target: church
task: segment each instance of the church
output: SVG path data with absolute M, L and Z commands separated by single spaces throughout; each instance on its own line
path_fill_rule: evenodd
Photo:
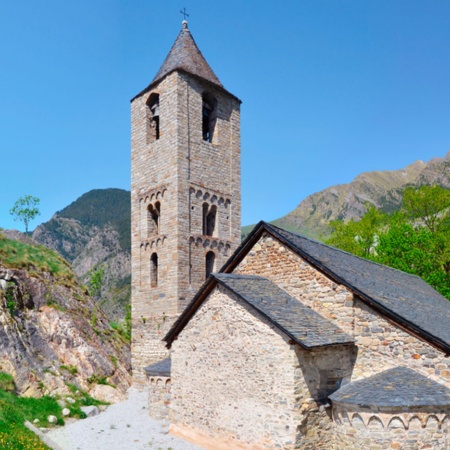
M 132 363 L 134 383 L 149 386 L 149 410 L 152 417 L 169 419 L 171 432 L 208 449 L 445 449 L 449 449 L 450 381 L 450 303 L 420 278 L 368 261 L 261 221 L 241 244 L 240 240 L 240 100 L 225 89 L 197 47 L 185 20 L 181 30 L 163 64 L 149 86 L 132 99 Z

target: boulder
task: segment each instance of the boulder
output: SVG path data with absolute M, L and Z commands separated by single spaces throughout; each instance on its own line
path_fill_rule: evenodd
M 111 386 L 107 385 L 97 385 L 91 389 L 89 393 L 92 397 L 98 400 L 110 403 L 117 403 L 126 400 L 126 395 L 119 390 Z
M 53 415 L 49 415 L 47 418 L 47 421 L 52 424 L 56 424 L 57 422 L 57 417 Z
M 91 417 L 95 416 L 99 414 L 99 410 L 96 406 L 92 406 L 92 405 L 90 406 L 84 406 L 80 408 L 86 415 L 87 417 Z

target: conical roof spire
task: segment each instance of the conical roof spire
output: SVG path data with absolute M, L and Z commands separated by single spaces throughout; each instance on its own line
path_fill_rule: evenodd
M 174 70 L 181 70 L 204 79 L 214 84 L 223 88 L 221 83 L 203 56 L 196 44 L 188 28 L 188 22 L 184 19 L 182 23 L 182 28 L 177 38 L 164 62 L 155 77 L 151 83 L 152 86 Z

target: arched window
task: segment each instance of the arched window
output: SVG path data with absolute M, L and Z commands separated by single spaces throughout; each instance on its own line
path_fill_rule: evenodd
M 156 202 L 154 206 L 151 203 L 148 207 L 148 237 L 153 236 L 159 234 L 160 219 L 161 207 L 160 202 Z
M 216 101 L 212 95 L 205 93 L 202 97 L 202 132 L 203 140 L 212 143 L 214 135 L 216 119 Z
M 147 140 L 149 144 L 160 138 L 160 127 L 159 98 L 159 94 L 153 93 L 149 98 L 147 102 L 147 113 L 148 132 L 147 134 L 148 138 Z
M 205 269 L 206 279 L 214 270 L 215 256 L 214 252 L 210 251 L 206 254 L 206 260 Z
M 203 214 L 203 235 L 209 236 L 213 236 L 215 231 L 216 226 L 217 206 L 213 205 L 210 209 L 208 205 L 205 201 L 202 208 Z
M 151 287 L 157 287 L 158 283 L 158 257 L 156 253 L 151 254 L 150 263 L 150 275 Z

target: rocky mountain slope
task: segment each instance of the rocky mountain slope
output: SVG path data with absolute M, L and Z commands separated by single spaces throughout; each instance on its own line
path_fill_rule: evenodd
M 72 264 L 73 269 L 78 277 L 84 284 L 89 285 L 92 273 L 100 269 L 103 274 L 100 290 L 95 295 L 102 308 L 111 320 L 118 320 L 123 319 L 130 297 L 131 268 L 130 255 L 130 192 L 119 189 L 97 189 L 85 194 L 68 206 L 54 215 L 51 220 L 38 226 L 33 233 L 33 239 L 42 244 L 57 251 Z
M 272 223 L 279 226 L 316 239 L 329 234 L 327 226 L 330 221 L 338 219 L 346 220 L 358 219 L 364 214 L 366 201 L 373 204 L 379 209 L 389 212 L 399 209 L 402 201 L 401 191 L 407 186 L 438 185 L 450 189 L 450 152 L 443 158 L 435 158 L 427 163 L 418 161 L 403 169 L 395 171 L 376 171 L 359 174 L 351 183 L 333 186 L 322 191 L 311 195 L 304 199 L 292 212 Z
M 111 384 L 116 387 L 115 391 L 123 394 L 130 384 L 129 344 L 118 332 L 110 328 L 107 318 L 87 293 L 78 283 L 75 275 L 67 262 L 54 252 L 25 238 L 26 242 L 7 238 L 4 231 L 0 236 L 0 370 L 13 375 L 19 394 L 31 396 L 54 393 L 69 394 L 67 383 L 71 383 L 84 390 L 90 391 L 94 397 L 102 396 L 101 391 L 112 390 Z M 20 237 L 20 233 L 14 232 L 11 237 Z
M 130 192 L 119 189 L 101 189 L 88 192 L 64 209 L 56 213 L 51 220 L 37 227 L 33 234 L 35 240 L 57 251 L 70 262 L 76 274 L 82 282 L 88 286 L 92 273 L 101 268 L 104 273 L 101 288 L 96 298 L 111 321 L 123 320 L 130 297 L 131 268 L 130 259 Z M 366 201 L 385 211 L 394 211 L 401 206 L 401 192 L 407 185 L 420 186 L 426 184 L 437 184 L 450 189 L 450 152 L 443 158 L 435 158 L 427 163 L 418 161 L 403 169 L 395 171 L 380 171 L 363 173 L 356 177 L 351 183 L 334 186 L 309 196 L 300 203 L 297 208 L 285 216 L 273 222 L 279 226 L 316 239 L 329 234 L 327 225 L 331 220 L 340 219 L 346 220 L 359 218 L 364 214 Z M 244 237 L 253 226 L 243 227 Z

